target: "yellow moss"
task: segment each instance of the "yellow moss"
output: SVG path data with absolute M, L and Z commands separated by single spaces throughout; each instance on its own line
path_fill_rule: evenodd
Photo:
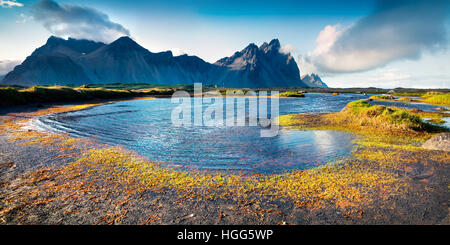
M 210 199 L 231 199 L 252 202 L 269 199 L 276 200 L 288 199 L 300 207 L 307 207 L 317 209 L 332 204 L 342 210 L 357 209 L 363 206 L 370 206 L 373 200 L 387 198 L 392 195 L 398 195 L 407 190 L 405 174 L 415 161 L 449 163 L 450 154 L 437 151 L 430 151 L 420 148 L 421 143 L 434 134 L 423 131 L 416 131 L 403 125 L 392 126 L 388 122 L 378 121 L 375 117 L 386 110 L 377 106 L 369 110 L 370 107 L 358 102 L 351 104 L 355 107 L 339 113 L 312 115 L 305 114 L 280 116 L 279 124 L 294 129 L 316 129 L 341 130 L 355 133 L 360 137 L 355 141 L 355 147 L 350 157 L 313 169 L 266 175 L 244 175 L 216 172 L 192 171 L 182 171 L 163 167 L 157 163 L 144 159 L 137 154 L 118 147 L 96 148 L 88 147 L 79 149 L 81 153 L 74 161 L 60 168 L 35 171 L 26 174 L 24 178 L 34 188 L 32 192 L 24 193 L 4 202 L 13 202 L 16 198 L 20 204 L 26 201 L 29 205 L 41 205 L 51 202 L 77 201 L 83 199 L 109 199 L 117 204 L 116 212 L 106 213 L 100 223 L 120 223 L 126 213 L 123 208 L 129 200 L 129 195 L 143 193 L 149 191 L 163 193 L 173 191 L 178 194 L 180 202 L 189 198 Z M 64 150 L 73 146 L 79 141 L 64 135 L 46 135 L 32 132 L 18 133 L 17 121 L 11 120 L 6 128 L 14 134 L 32 144 L 46 144 L 55 145 L 57 149 Z M 118 200 L 111 197 L 115 193 L 127 193 L 127 197 Z M 363 113 L 366 118 L 362 118 L 359 113 Z M 154 217 L 148 221 L 158 220 Z
M 406 103 L 413 102 L 420 102 L 419 100 L 408 98 L 397 98 L 399 99 L 394 99 L 397 101 Z
M 375 170 L 369 170 L 348 164 L 340 166 L 329 166 L 303 171 L 296 171 L 280 174 L 244 177 L 240 175 L 218 173 L 190 172 L 179 171 L 163 168 L 156 164 L 139 159 L 136 155 L 118 148 L 87 150 L 79 160 L 63 168 L 61 172 L 72 176 L 81 176 L 94 182 L 101 181 L 122 184 L 126 183 L 128 188 L 135 189 L 143 188 L 150 191 L 161 192 L 168 189 L 177 191 L 181 197 L 192 195 L 203 198 L 212 195 L 217 195 L 212 198 L 225 197 L 242 198 L 250 195 L 263 196 L 267 198 L 278 198 L 283 197 L 292 199 L 296 203 L 303 206 L 317 205 L 331 202 L 339 206 L 346 202 L 356 206 L 370 200 L 370 193 L 380 190 L 386 191 L 392 183 L 397 182 L 395 175 Z

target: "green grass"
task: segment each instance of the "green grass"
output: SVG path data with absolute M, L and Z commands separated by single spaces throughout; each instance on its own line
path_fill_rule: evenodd
M 165 90 L 126 90 L 98 88 L 89 88 L 83 87 L 73 88 L 65 86 L 51 86 L 47 87 L 43 86 L 36 86 L 24 89 L 18 89 L 10 87 L 6 87 L 0 88 L 0 99 L 1 97 L 0 106 L 6 106 L 21 105 L 33 103 L 71 102 L 75 101 L 79 101 L 101 99 L 115 99 L 136 97 L 141 96 L 164 95 L 170 95 L 175 91 L 171 89 Z
M 396 99 L 390 95 L 375 95 L 370 97 L 370 99 L 375 100 L 394 100 L 402 102 L 420 102 L 437 105 L 450 106 L 450 93 L 439 92 L 431 91 L 432 92 L 420 93 L 401 93 L 403 95 L 407 95 L 411 96 L 416 95 L 420 95 L 421 99 L 402 98 Z
M 346 109 L 353 113 L 353 114 L 357 114 L 361 113 L 362 110 L 366 108 L 370 108 L 372 106 L 368 102 L 360 100 L 356 100 L 358 101 L 353 101 L 347 104 Z
M 401 125 L 407 128 L 416 130 L 420 130 L 424 128 L 424 124 L 420 117 L 412 114 L 406 110 L 401 109 L 397 108 L 393 108 L 380 105 L 372 105 L 367 102 L 363 101 L 355 101 L 348 104 L 349 109 L 348 111 L 352 113 L 356 116 L 361 119 L 373 119 L 381 125 L 387 125 L 391 124 L 396 125 Z
M 423 121 L 421 116 L 405 109 L 390 107 L 379 105 L 372 105 L 364 100 L 349 102 L 345 109 L 338 113 L 320 114 L 314 115 L 308 114 L 284 115 L 279 117 L 279 124 L 290 128 L 306 130 L 310 129 L 323 130 L 337 130 L 348 131 L 354 133 L 368 135 L 376 135 L 395 136 L 411 138 L 420 138 L 427 137 L 430 133 L 448 131 L 443 128 L 435 126 Z
M 417 97 L 421 97 L 427 93 L 423 92 L 402 92 L 400 93 L 394 93 L 391 95 L 396 96 L 404 96 Z
M 441 118 L 433 118 L 426 121 L 436 124 L 444 124 L 445 122 L 446 121 Z
M 246 95 L 249 90 L 243 89 L 220 89 L 222 90 L 217 90 L 222 96 L 226 96 L 227 94 L 228 93 L 232 95 Z
M 383 94 L 381 95 L 375 95 L 370 97 L 370 99 L 375 100 L 391 100 L 394 98 L 390 95 L 387 95 Z
M 426 103 L 437 105 L 450 106 L 450 93 L 428 93 L 422 97 L 426 98 L 423 101 Z
M 396 101 L 409 103 L 410 102 L 419 102 L 419 101 L 414 99 L 408 98 L 399 98 L 397 99 L 396 100 Z
M 302 93 L 295 91 L 287 91 L 282 93 L 280 93 L 279 96 L 280 97 L 297 98 L 301 98 L 306 96 Z

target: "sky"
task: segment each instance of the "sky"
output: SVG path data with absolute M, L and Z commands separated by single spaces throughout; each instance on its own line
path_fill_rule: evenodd
M 316 73 L 331 87 L 377 87 L 450 88 L 450 50 L 450 0 L 325 0 L 319 1 L 291 0 L 264 1 L 232 0 L 223 1 L 211 0 L 157 0 L 135 1 L 109 0 L 0 0 L 0 75 L 6 73 L 45 43 L 50 35 L 65 37 L 84 38 L 109 43 L 121 36 L 130 36 L 138 43 L 152 52 L 171 50 L 175 55 L 184 54 L 195 55 L 211 63 L 242 49 L 250 43 L 261 44 L 275 38 L 279 39 L 284 50 L 289 51 L 298 63 L 301 74 Z

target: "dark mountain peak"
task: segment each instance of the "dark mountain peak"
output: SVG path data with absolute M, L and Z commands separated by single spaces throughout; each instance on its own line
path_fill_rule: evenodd
M 269 46 L 275 47 L 279 48 L 280 47 L 280 43 L 278 39 L 274 38 L 276 39 L 271 40 L 269 44 Z
M 228 66 L 235 70 L 241 70 L 249 68 L 254 67 L 257 60 L 259 49 L 257 45 L 253 43 L 250 43 L 249 45 L 242 50 L 233 54 L 231 57 L 226 57 L 221 59 L 215 62 L 217 63 L 214 64 L 221 66 Z
M 123 36 L 108 45 L 105 46 L 106 50 L 110 52 L 116 52 L 118 53 L 135 51 L 142 52 L 150 52 L 144 48 L 137 43 L 129 37 L 127 36 Z
M 260 46 L 260 50 L 267 54 L 268 53 L 274 52 L 278 53 L 281 46 L 279 41 L 278 39 L 274 39 L 269 42 L 270 43 L 265 42 Z
M 243 49 L 243 51 L 250 50 L 257 50 L 258 48 L 258 46 L 256 44 L 252 43 L 251 42 L 248 46 Z
M 53 54 L 73 56 L 87 54 L 105 45 L 104 43 L 91 41 L 91 40 L 80 39 L 68 38 L 68 40 L 58 37 L 54 36 L 50 36 L 47 41 L 45 45 L 35 50 L 35 52 L 31 55 L 38 55 L 38 56 L 42 55 L 46 56 L 47 55 Z
M 113 47 L 122 49 L 126 50 L 133 49 L 144 49 L 143 47 L 134 41 L 134 40 L 127 36 L 124 36 L 117 39 L 117 40 L 113 42 L 108 45 L 109 47 Z
M 280 43 L 278 39 L 274 39 L 269 42 L 264 42 L 259 48 L 253 43 L 250 44 L 240 52 L 236 52 L 233 56 L 224 58 L 217 61 L 215 64 L 237 73 L 233 76 L 238 76 L 242 84 L 239 86 L 258 86 L 262 87 L 291 86 L 304 86 L 300 79 L 300 75 L 298 67 L 294 59 L 290 56 L 280 52 Z M 226 78 L 230 80 L 234 78 Z
M 51 35 L 53 36 L 51 36 L 47 39 L 47 43 L 45 44 L 49 45 L 62 43 L 66 41 L 65 39 L 58 37 Z
M 229 66 L 231 65 L 235 68 L 243 68 L 250 64 L 253 66 L 259 61 L 263 59 L 270 59 L 281 54 L 279 51 L 280 47 L 280 43 L 278 39 L 272 39 L 269 43 L 265 42 L 259 47 L 255 44 L 251 43 L 241 51 L 236 53 L 230 57 L 226 57 L 221 59 L 216 62 L 217 65 L 225 66 Z M 283 60 L 285 57 L 283 54 Z
M 137 43 L 132 39 L 128 36 L 123 36 L 119 38 L 110 44 L 116 43 L 120 43 L 127 44 L 127 43 L 132 44 L 136 44 L 137 46 Z

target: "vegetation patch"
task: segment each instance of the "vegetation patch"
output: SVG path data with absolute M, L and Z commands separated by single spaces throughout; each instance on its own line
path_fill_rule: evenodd
M 392 93 L 393 96 L 400 96 L 417 97 L 421 97 L 427 93 L 425 92 L 398 92 L 396 93 Z
M 0 96 L 2 99 L 0 102 L 0 106 L 6 106 L 21 105 L 33 103 L 73 102 L 76 101 L 119 99 L 127 99 L 135 97 L 152 96 L 168 96 L 174 93 L 174 89 L 159 89 L 161 90 L 154 89 L 132 90 L 116 89 L 92 88 L 85 86 L 74 88 L 63 86 L 33 86 L 33 87 L 22 89 L 18 89 L 10 87 L 0 87 Z
M 433 119 L 429 119 L 426 121 L 436 124 L 444 124 L 446 121 L 440 118 L 431 118 Z
M 305 94 L 297 91 L 288 91 L 280 93 L 279 92 L 279 97 L 282 98 L 301 98 L 305 97 Z
M 370 99 L 375 100 L 393 100 L 401 102 L 418 102 L 437 105 L 446 106 L 450 106 L 450 93 L 442 92 L 436 92 L 430 91 L 432 92 L 416 93 L 397 93 L 393 95 L 404 96 L 417 96 L 421 97 L 417 99 L 409 98 L 400 98 L 396 99 L 391 95 L 375 95 L 370 97 Z
M 421 102 L 418 100 L 404 97 L 402 98 L 394 99 L 397 101 L 406 103 L 415 102 Z
M 365 101 L 360 100 L 349 103 L 343 111 L 336 113 L 314 115 L 304 114 L 280 116 L 279 121 L 281 125 L 291 128 L 298 129 L 331 129 L 351 132 L 366 135 L 386 135 L 402 137 L 417 138 L 426 138 L 435 132 L 439 132 L 445 129 L 434 126 L 424 122 L 419 115 L 412 113 L 405 109 L 395 108 L 378 105 L 372 105 Z
M 424 98 L 423 102 L 436 105 L 450 106 L 450 93 L 428 93 L 423 96 Z
M 369 99 L 376 100 L 392 100 L 395 98 L 391 95 L 384 94 L 380 95 L 375 95 L 370 97 Z

